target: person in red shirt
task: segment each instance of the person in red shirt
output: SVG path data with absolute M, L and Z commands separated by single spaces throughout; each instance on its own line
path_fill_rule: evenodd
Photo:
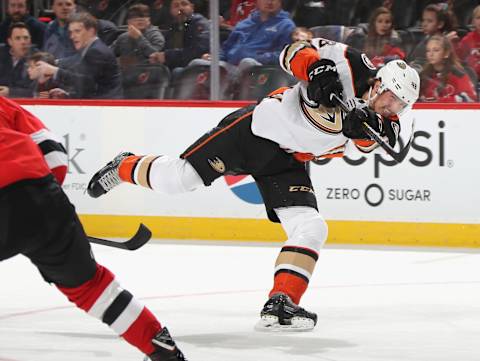
M 446 36 L 438 35 L 434 35 L 428 41 L 426 45 L 426 54 L 427 62 L 421 74 L 421 84 L 420 101 L 429 102 L 472 102 L 477 101 L 477 95 L 474 84 L 461 65 L 451 44 Z
M 456 49 L 460 59 L 461 59 L 476 72 L 477 76 L 480 77 L 480 5 L 473 10 L 473 14 L 472 23 L 474 30 L 465 35 L 460 42 L 457 49 Z
M 232 0 L 229 11 L 230 15 L 228 20 L 224 20 L 221 16 L 221 27 L 225 28 L 231 31 L 235 25 L 240 21 L 246 19 L 250 14 L 256 7 L 256 0 Z
M 69 201 L 61 186 L 67 171 L 67 156 L 64 148 L 52 132 L 47 129 L 40 120 L 11 100 L 0 97 L 0 209 L 0 262 L 19 254 L 26 256 L 37 267 L 45 281 L 52 283 L 78 307 L 105 323 L 128 342 L 143 352 L 153 361 L 185 361 L 183 354 L 176 346 L 166 327 L 162 326 L 151 312 L 122 287 L 109 270 L 95 261 L 83 228 L 73 206 Z

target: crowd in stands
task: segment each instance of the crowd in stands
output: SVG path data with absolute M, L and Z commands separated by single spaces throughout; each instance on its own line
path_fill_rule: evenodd
M 52 0 L 41 7 L 26 0 L 5 0 L 4 20 L 0 24 L 0 95 L 11 97 L 120 99 L 146 98 L 151 99 L 179 98 L 184 99 L 208 99 L 210 55 L 210 20 L 207 0 Z M 480 67 L 480 0 L 442 0 L 219 0 L 221 99 L 257 99 L 279 86 L 291 85 L 296 81 L 282 71 L 278 64 L 279 53 L 287 43 L 320 37 L 345 43 L 366 53 L 376 66 L 380 67 L 394 59 L 404 59 L 419 71 L 422 80 L 420 102 L 478 102 Z

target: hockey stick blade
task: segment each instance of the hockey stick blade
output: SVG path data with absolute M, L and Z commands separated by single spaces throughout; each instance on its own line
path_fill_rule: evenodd
M 133 237 L 128 240 L 124 242 L 117 242 L 115 241 L 87 236 L 88 242 L 106 246 L 128 250 L 135 250 L 141 247 L 145 244 L 151 239 L 152 233 L 145 225 L 141 223 L 137 231 Z
M 381 147 L 398 163 L 401 163 L 405 158 L 408 152 L 412 142 L 414 133 L 414 123 L 412 123 L 412 131 L 409 139 L 406 145 L 397 152 L 391 147 L 389 143 L 384 140 L 381 135 L 370 126 L 366 121 L 361 124 L 365 127 L 365 132 Z M 331 94 L 331 99 L 335 101 L 342 109 L 343 111 L 347 113 L 351 111 L 343 100 L 339 98 L 336 94 Z

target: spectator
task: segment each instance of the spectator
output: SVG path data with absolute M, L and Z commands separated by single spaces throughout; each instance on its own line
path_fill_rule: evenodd
M 426 49 L 426 54 L 427 62 L 421 74 L 421 85 L 420 100 L 428 102 L 473 102 L 477 100 L 477 96 L 475 88 L 470 78 L 461 65 L 454 51 L 450 42 L 446 36 L 434 35 L 427 40 Z
M 122 5 L 128 1 L 122 0 L 79 0 L 79 5 L 82 11 L 86 11 L 96 18 L 108 20 L 116 24 L 122 23 L 116 21 L 118 16 L 120 16 L 123 9 Z
M 421 25 L 424 36 L 423 38 L 412 51 L 407 58 L 411 66 L 420 71 L 425 63 L 426 61 L 425 54 L 426 56 L 426 44 L 431 36 L 436 35 L 445 35 L 451 41 L 455 42 L 458 40 L 458 36 L 455 30 L 457 25 L 455 16 L 448 8 L 447 4 L 431 4 L 426 6 L 423 12 Z
M 78 0 L 77 7 L 77 12 L 87 12 L 97 19 L 97 35 L 106 45 L 110 46 L 116 39 L 119 36 L 120 32 L 116 24 L 112 19 L 114 15 L 119 13 L 122 8 L 122 4 L 120 0 Z
M 291 41 L 294 42 L 301 41 L 305 40 L 308 41 L 313 39 L 313 35 L 312 31 L 304 27 L 296 27 L 293 31 L 291 35 Z
M 368 32 L 366 35 L 358 32 L 353 33 L 347 38 L 346 43 L 364 52 L 371 59 L 373 64 L 378 67 L 382 66 L 387 62 L 394 59 L 405 59 L 405 53 L 400 47 L 401 43 L 401 39 L 397 32 L 393 29 L 393 16 L 391 11 L 384 7 L 378 7 L 371 15 L 368 27 Z
M 238 84 L 243 73 L 253 66 L 264 65 L 277 65 L 280 53 L 285 45 L 290 43 L 292 34 L 295 28 L 295 25 L 289 16 L 288 12 L 282 10 L 282 0 L 256 0 L 256 10 L 250 14 L 248 18 L 238 23 L 223 44 L 220 53 L 220 66 L 225 68 L 228 73 L 229 90 L 227 92 L 232 93 L 233 98 L 237 98 Z M 209 64 L 211 59 L 211 54 L 207 53 L 201 56 L 203 57 L 190 62 L 192 66 Z
M 155 26 L 151 25 L 150 18 L 150 10 L 148 6 L 143 4 L 137 4 L 130 7 L 127 14 L 128 31 L 124 33 L 112 44 L 112 48 L 115 54 L 119 59 L 122 72 L 123 89 L 127 98 L 148 98 L 156 96 L 139 91 L 138 87 L 148 84 L 155 84 L 160 76 L 158 67 L 149 66 L 148 68 L 144 66 L 149 63 L 149 57 L 152 53 L 161 51 L 165 45 L 165 40 L 159 29 Z M 149 91 L 155 87 L 146 87 Z
M 255 10 L 255 0 L 232 0 L 229 10 L 229 15 L 226 21 L 222 16 L 221 19 L 220 26 L 225 29 L 232 30 L 237 23 L 245 19 L 249 16 L 251 12 Z
M 67 22 L 69 16 L 76 11 L 76 7 L 75 0 L 53 0 L 52 5 L 52 9 L 55 15 L 55 19 L 49 23 L 46 29 L 43 44 L 43 50 L 51 54 L 57 59 L 75 55 L 75 49 L 69 36 Z
M 470 18 L 471 13 L 476 5 L 478 5 L 478 0 L 417 0 L 415 5 L 416 9 L 417 17 L 420 17 L 423 9 L 427 6 L 431 4 L 442 4 L 442 6 L 447 6 L 452 12 L 454 14 L 459 26 L 466 27 Z
M 172 16 L 170 13 L 170 0 L 151 0 L 146 3 L 149 5 L 151 13 L 151 20 L 152 24 L 156 25 L 161 29 L 167 30 L 170 24 L 174 21 Z
M 457 49 L 457 53 L 462 60 L 469 66 L 474 70 L 478 77 L 480 77 L 480 5 L 478 5 L 473 11 L 472 23 L 474 30 L 470 32 L 461 40 Z
M 36 47 L 41 48 L 43 44 L 44 30 L 45 32 L 46 25 L 35 18 L 28 13 L 29 5 L 28 0 L 7 0 L 7 7 L 6 11 L 7 15 L 6 19 L 0 24 L 0 42 L 6 43 L 6 40 L 9 33 L 9 28 L 12 23 L 23 22 L 27 27 L 31 36 L 31 40 Z
M 255 64 L 277 64 L 279 55 L 284 46 L 291 41 L 290 37 L 295 27 L 295 25 L 289 16 L 288 12 L 282 10 L 282 0 L 257 0 L 257 9 L 246 19 L 238 23 L 222 46 L 220 58 L 230 64 L 237 65 L 244 59 L 253 59 Z
M 147 63 L 150 55 L 155 52 L 161 51 L 165 44 L 165 40 L 158 27 L 152 25 L 150 21 L 150 9 L 145 4 L 137 4 L 131 6 L 128 10 L 127 17 L 128 31 L 120 35 L 111 47 L 117 57 L 124 58 L 132 58 L 129 61 L 136 63 Z
M 194 4 L 189 0 L 172 0 L 170 6 L 170 13 L 174 19 L 174 21 L 166 33 L 166 39 L 165 50 L 161 52 L 155 52 L 150 55 L 150 62 L 164 64 L 171 69 L 180 67 L 184 67 L 192 60 L 201 56 L 209 50 L 209 21 L 203 16 L 194 12 Z
M 12 23 L 7 36 L 8 47 L 1 48 L 0 53 L 0 96 L 11 97 L 32 97 L 32 82 L 27 75 L 26 64 L 26 60 L 31 48 L 31 39 L 29 31 L 27 27 L 24 23 Z
M 97 36 L 97 22 L 95 18 L 87 13 L 76 13 L 71 15 L 68 21 L 69 25 L 69 30 L 72 41 L 77 52 L 73 57 L 67 58 L 60 62 L 56 67 L 42 61 L 38 62 L 39 71 L 44 77 L 53 76 L 53 79 L 59 83 L 63 89 L 67 90 L 72 98 L 101 98 L 105 99 L 122 98 L 123 92 L 122 93 L 120 70 L 113 51 L 104 44 Z
M 353 18 L 353 24 L 364 23 L 368 22 L 371 16 L 371 9 L 374 9 L 378 7 L 385 7 L 392 11 L 394 27 L 398 29 L 404 29 L 414 25 L 420 16 L 417 10 L 418 0 L 356 0 Z
M 51 65 L 55 65 L 55 58 L 52 54 L 45 52 L 36 52 L 27 59 L 27 72 L 29 77 L 33 82 L 33 97 L 46 99 L 47 98 L 63 98 L 67 97 L 67 92 L 57 87 L 60 86 L 54 81 L 52 75 L 44 76 L 39 70 L 38 66 L 40 61 L 46 62 Z

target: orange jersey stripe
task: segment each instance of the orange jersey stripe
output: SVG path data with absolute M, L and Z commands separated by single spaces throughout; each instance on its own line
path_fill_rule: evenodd
M 268 94 L 269 97 L 279 94 L 283 94 L 283 92 L 284 92 L 288 89 L 290 88 L 288 87 L 281 87 L 277 89 Z
M 308 76 L 307 71 L 308 67 L 316 61 L 320 60 L 320 57 L 316 49 L 310 48 L 304 48 L 297 52 L 293 58 L 290 62 L 290 68 L 294 76 L 302 80 L 308 81 Z
M 361 147 L 363 147 L 367 148 L 375 144 L 375 142 L 374 140 L 364 139 L 353 139 L 353 142 L 357 145 Z
M 201 148 L 206 144 L 216 137 L 222 133 L 226 131 L 238 123 L 242 120 L 248 117 L 253 114 L 253 110 L 243 115 L 233 122 L 224 128 L 213 134 L 201 143 L 192 149 L 187 153 L 183 155 L 184 159 L 188 157 L 195 152 Z

